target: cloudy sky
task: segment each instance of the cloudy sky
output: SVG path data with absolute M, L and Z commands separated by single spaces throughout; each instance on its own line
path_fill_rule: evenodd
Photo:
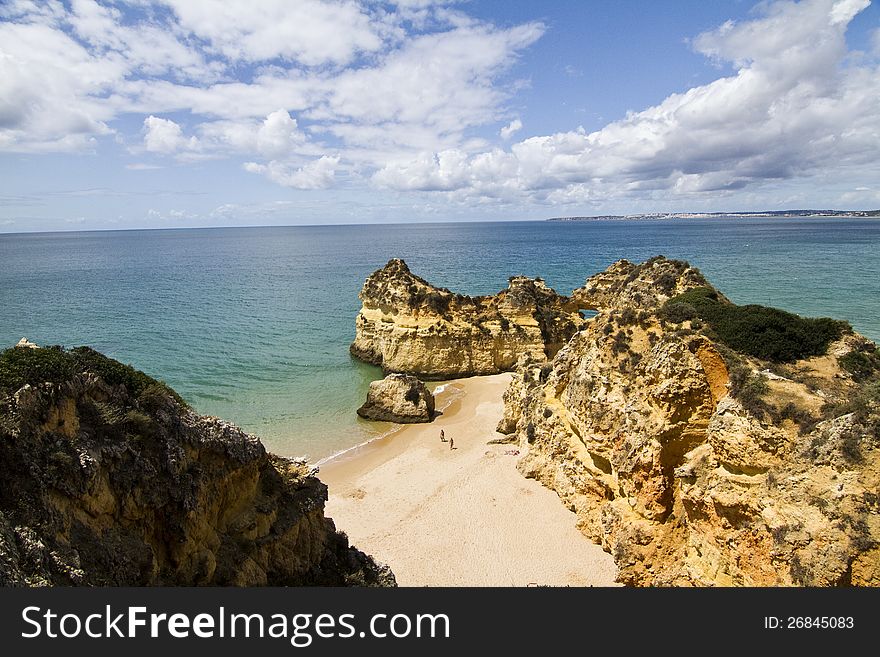
M 563 215 L 668 211 L 880 207 L 880 11 L 867 0 L 736 1 L 440 0 L 1 0 L 0 5 L 0 232 L 114 228 L 464 220 L 537 219 Z

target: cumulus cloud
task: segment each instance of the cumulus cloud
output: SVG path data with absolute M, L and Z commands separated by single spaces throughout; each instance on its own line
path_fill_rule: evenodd
M 219 152 L 236 152 L 248 154 L 257 154 L 269 158 L 277 158 L 290 155 L 301 149 L 306 141 L 306 136 L 299 130 L 297 121 L 285 110 L 279 109 L 270 113 L 262 120 L 214 121 L 201 124 L 199 128 L 200 140 L 204 147 Z
M 507 140 L 511 138 L 513 134 L 514 134 L 522 129 L 523 125 L 520 119 L 515 119 L 500 130 L 499 134 L 502 139 Z
M 199 145 L 198 140 L 194 137 L 186 138 L 183 134 L 181 126 L 172 120 L 156 117 L 151 115 L 144 120 L 144 146 L 147 151 L 162 154 L 169 154 L 198 149 Z
M 706 56 L 735 63 L 735 74 L 666 98 L 663 102 L 589 133 L 582 129 L 526 139 L 505 150 L 497 149 L 473 155 L 454 149 L 387 164 L 372 177 L 378 185 L 400 190 L 445 190 L 472 197 L 529 198 L 554 202 L 581 202 L 602 197 L 674 195 L 683 196 L 706 192 L 721 193 L 771 181 L 816 175 L 846 176 L 856 167 L 876 167 L 880 143 L 880 116 L 875 105 L 880 93 L 880 71 L 873 65 L 846 65 L 845 27 L 868 4 L 867 0 L 805 0 L 798 3 L 782 1 L 764 6 L 764 15 L 742 23 L 729 22 L 697 37 L 693 46 Z
M 348 70 L 328 81 L 326 100 L 306 113 L 309 118 L 324 122 L 328 131 L 344 139 L 351 148 L 375 153 L 374 161 L 385 161 L 391 156 L 461 144 L 467 129 L 497 121 L 498 108 L 508 96 L 493 83 L 498 75 L 512 64 L 519 52 L 533 43 L 543 34 L 544 26 L 538 23 L 529 23 L 512 28 L 500 29 L 484 24 L 466 24 L 437 34 L 419 35 L 386 57 L 374 67 Z
M 398 0 L 379 3 L 366 0 L 160 0 L 39 2 L 8 0 L 0 5 L 0 151 L 33 153 L 89 150 L 108 136 L 142 126 L 140 135 L 115 134 L 133 152 L 183 160 L 224 157 L 238 158 L 246 169 L 292 189 L 319 189 L 362 176 L 384 189 L 436 193 L 446 198 L 478 202 L 495 199 L 564 204 L 620 198 L 662 199 L 726 193 L 794 179 L 851 180 L 850 190 L 878 172 L 880 72 L 880 30 L 872 35 L 874 53 L 850 58 L 845 39 L 846 28 L 869 0 L 782 0 L 761 3 L 753 19 L 728 23 L 693 38 L 691 47 L 709 59 L 732 65 L 735 72 L 627 115 L 593 132 L 575 128 L 522 138 L 523 123 L 517 117 L 494 135 L 500 121 L 511 118 L 509 102 L 518 82 L 507 77 L 518 58 L 547 31 L 540 22 L 501 26 L 466 15 L 467 4 L 444 0 Z
M 243 165 L 245 170 L 254 173 L 264 174 L 267 178 L 276 183 L 286 187 L 304 190 L 321 189 L 329 187 L 333 184 L 336 171 L 340 161 L 338 157 L 325 155 L 297 169 L 291 169 L 287 164 L 273 160 L 266 165 L 253 162 L 248 162 Z
M 79 150 L 91 146 L 93 137 L 110 133 L 107 122 L 114 117 L 114 111 L 98 100 L 122 74 L 124 67 L 115 61 L 103 62 L 93 57 L 75 40 L 63 32 L 39 23 L 16 23 L 0 22 L 0 150 L 21 151 L 64 151 Z
M 359 53 L 375 52 L 384 45 L 386 39 L 396 33 L 395 27 L 377 16 L 371 16 L 367 4 L 348 0 L 327 1 L 323 0 L 260 0 L 256 2 L 231 2 L 227 0 L 162 0 L 177 15 L 181 27 L 209 43 L 211 50 L 229 59 L 256 62 L 281 58 L 311 66 L 348 63 Z
M 144 123 L 143 150 L 180 159 L 245 155 L 294 173 L 303 156 L 340 155 L 350 163 L 370 169 L 393 158 L 456 146 L 475 148 L 486 146 L 466 132 L 497 121 L 510 94 L 496 84 L 525 48 L 541 36 L 545 27 L 537 22 L 503 28 L 468 17 L 443 0 L 421 0 L 381 3 L 364 0 L 264 0 L 160 0 L 156 2 L 75 0 L 63 4 L 11 0 L 0 8 L 0 150 L 28 152 L 87 149 L 100 137 L 115 132 L 122 117 L 139 114 Z M 132 143 L 120 134 L 119 143 Z

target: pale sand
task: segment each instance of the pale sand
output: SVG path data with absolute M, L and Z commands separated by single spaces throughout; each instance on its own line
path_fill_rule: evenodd
M 327 514 L 346 532 L 355 546 L 391 566 L 401 586 L 519 586 L 536 585 L 612 586 L 617 572 L 611 557 L 576 529 L 576 516 L 564 507 L 557 495 L 534 480 L 526 479 L 515 468 L 519 456 L 504 453 L 518 447 L 511 445 L 486 445 L 488 440 L 499 437 L 494 428 L 502 415 L 502 397 L 509 374 L 454 380 L 436 397 L 443 414 L 431 423 L 405 426 L 386 438 L 380 439 L 322 465 L 320 477 L 330 486 Z M 455 442 L 455 451 L 438 438 L 441 429 Z

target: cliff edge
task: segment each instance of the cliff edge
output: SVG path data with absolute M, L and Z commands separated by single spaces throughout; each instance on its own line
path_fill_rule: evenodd
M 352 546 L 323 513 L 328 490 L 303 463 L 270 455 L 258 439 L 229 423 L 194 413 L 172 389 L 140 372 L 86 348 L 67 350 L 26 345 L 0 352 L 0 542 L 0 586 L 84 585 L 111 586 L 168 585 L 395 585 L 392 573 Z
M 622 260 L 592 278 L 572 295 L 582 305 L 599 311 L 550 361 L 523 355 L 505 397 L 505 415 L 497 429 L 528 450 L 518 469 L 554 490 L 577 517 L 580 529 L 614 556 L 622 582 L 631 585 L 817 586 L 880 585 L 880 358 L 875 346 L 844 323 L 825 318 L 809 319 L 763 306 L 738 306 L 728 301 L 688 264 L 659 257 L 637 266 Z
M 545 285 L 542 280 L 519 276 L 510 278 L 508 288 L 495 295 L 473 297 L 453 293 L 446 289 L 436 287 L 411 273 L 404 260 L 393 259 L 367 278 L 359 295 L 363 305 L 356 319 L 356 336 L 350 350 L 355 357 L 380 366 L 387 372 L 416 374 L 421 378 L 442 379 L 512 371 L 521 353 L 542 359 L 552 357 L 583 324 L 576 303 Z

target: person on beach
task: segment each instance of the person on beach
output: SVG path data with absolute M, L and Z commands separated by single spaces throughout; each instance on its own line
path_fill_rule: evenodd
M 444 430 L 442 428 L 440 431 L 440 438 L 441 442 L 446 442 Z
M 449 440 L 450 448 L 450 450 L 453 450 L 454 448 L 454 441 L 451 437 Z

